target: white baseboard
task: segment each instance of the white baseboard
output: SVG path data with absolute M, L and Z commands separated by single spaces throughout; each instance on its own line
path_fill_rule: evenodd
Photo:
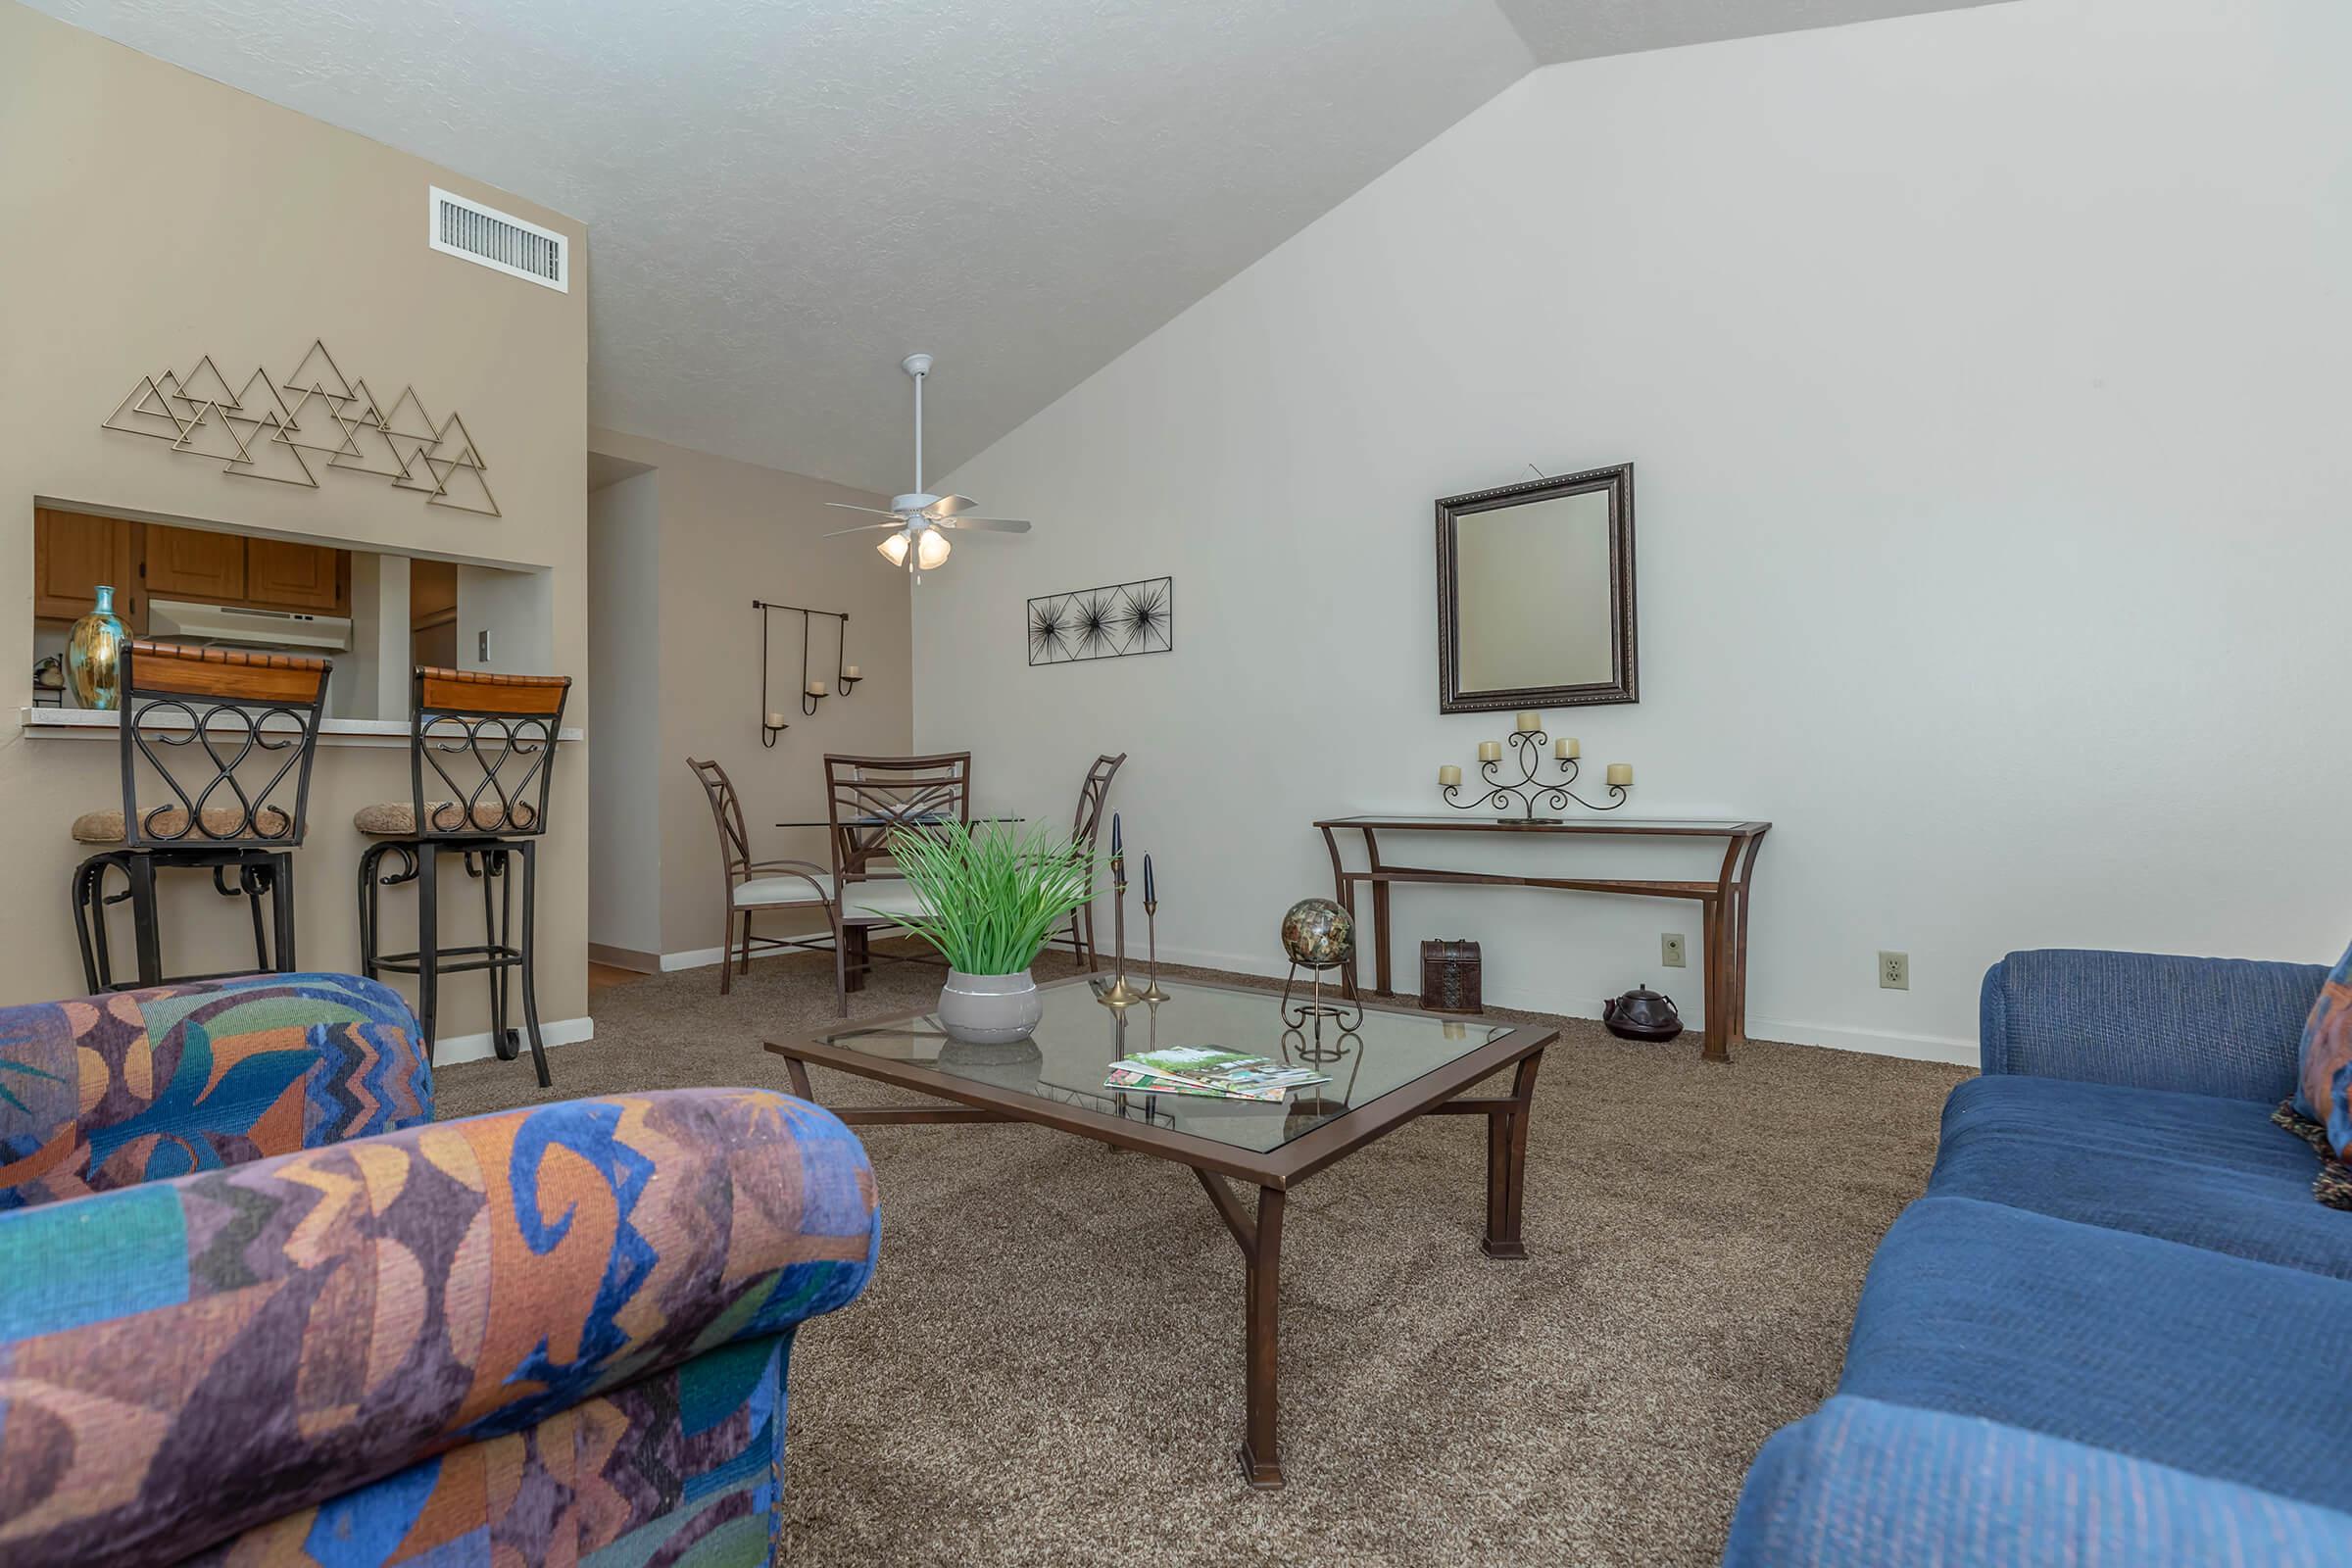
M 1980 1061 L 1979 1046 L 1975 1040 L 1889 1032 L 1852 1030 L 1835 1026 L 1797 1021 L 1749 1018 L 1747 1032 L 1751 1038 L 1867 1054 L 1975 1067 Z
M 444 1038 L 435 1044 L 436 1065 L 491 1059 L 496 1055 L 491 1032 Z M 592 1017 L 583 1017 L 544 1022 L 541 1033 L 543 1044 L 551 1050 L 557 1046 L 583 1042 L 594 1038 L 594 1025 Z M 526 1057 L 528 1054 L 527 1040 L 522 1049 Z
M 1953 1038 L 1849 1029 L 1838 1026 L 1788 1020 L 1749 1018 L 1747 1032 L 1750 1038 L 1904 1058 L 1976 1066 L 1980 1058 L 1977 1041 Z M 1163 956 L 1167 961 L 1280 979 L 1288 970 L 1287 962 L 1277 962 L 1260 956 L 1169 949 Z M 1579 1017 L 1597 1017 L 1573 1008 L 1529 1008 Z M 1498 1006 L 1518 1005 L 1506 999 L 1491 996 L 1487 999 Z

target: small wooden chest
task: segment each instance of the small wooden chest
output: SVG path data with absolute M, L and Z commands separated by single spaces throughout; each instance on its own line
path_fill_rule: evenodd
M 1477 1013 L 1483 1010 L 1481 956 L 1479 943 L 1466 939 L 1454 940 L 1426 940 L 1421 943 L 1422 986 L 1420 1004 L 1425 1009 L 1448 1012 Z

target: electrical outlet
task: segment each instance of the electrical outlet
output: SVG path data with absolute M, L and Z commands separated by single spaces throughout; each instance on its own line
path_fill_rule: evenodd
M 1909 990 L 1908 954 L 1882 950 L 1878 955 L 1879 985 L 1885 989 Z
M 1678 933 L 1668 933 L 1661 936 L 1661 964 L 1667 967 L 1686 967 L 1685 935 Z

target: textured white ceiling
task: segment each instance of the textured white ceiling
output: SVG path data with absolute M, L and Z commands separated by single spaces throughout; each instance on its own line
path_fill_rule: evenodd
M 1980 0 L 32 0 L 38 10 L 566 213 L 591 225 L 591 416 L 597 423 L 889 493 L 911 483 L 907 385 L 896 363 L 918 348 L 939 356 L 925 410 L 933 475 L 980 450 L 1542 61 L 1984 2 Z
M 1543 64 L 1805 29 L 1998 3 L 2005 0 L 1495 0 Z

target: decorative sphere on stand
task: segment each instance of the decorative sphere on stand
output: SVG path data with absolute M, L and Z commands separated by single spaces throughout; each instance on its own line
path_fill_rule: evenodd
M 1298 965 L 1314 968 L 1329 968 L 1343 963 L 1351 956 L 1353 944 L 1353 922 L 1348 913 L 1332 900 L 1309 898 L 1298 902 L 1284 915 L 1281 930 L 1283 944 L 1290 958 Z

